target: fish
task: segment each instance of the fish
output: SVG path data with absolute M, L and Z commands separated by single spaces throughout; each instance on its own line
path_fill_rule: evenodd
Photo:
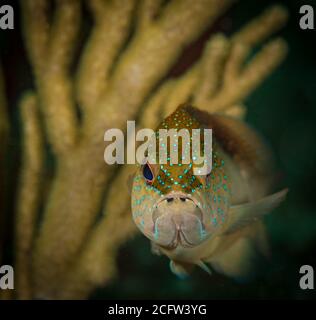
M 154 140 L 159 144 L 159 149 L 166 154 L 167 162 L 162 164 L 157 161 L 150 161 L 148 154 L 144 156 L 144 161 L 138 167 L 132 179 L 131 204 L 133 221 L 144 236 L 150 239 L 153 253 L 167 256 L 170 260 L 170 270 L 180 278 L 187 278 L 197 265 L 209 274 L 214 271 L 235 279 L 243 279 L 253 272 L 255 255 L 269 256 L 269 249 L 267 235 L 263 220 L 264 216 L 271 212 L 285 200 L 288 188 L 272 193 L 276 180 L 275 163 L 271 149 L 263 137 L 253 128 L 241 120 L 222 114 L 211 114 L 188 104 L 182 104 L 156 128 Z M 170 147 L 176 147 L 180 156 L 182 147 L 180 138 L 175 145 L 160 146 L 160 129 L 188 129 L 191 135 L 195 129 L 212 129 L 211 171 L 198 176 L 194 170 L 195 166 L 192 159 L 186 163 L 178 156 L 178 163 L 173 163 L 170 159 Z M 202 146 L 204 142 L 201 134 Z

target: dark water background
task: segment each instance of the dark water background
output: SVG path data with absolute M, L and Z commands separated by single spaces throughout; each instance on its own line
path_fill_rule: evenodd
M 138 237 L 123 246 L 118 258 L 119 277 L 106 288 L 97 290 L 92 298 L 232 298 L 284 298 L 299 299 L 316 297 L 314 291 L 304 291 L 299 288 L 299 269 L 301 265 L 310 264 L 316 269 L 316 141 L 316 30 L 299 30 L 299 7 L 304 4 L 313 4 L 316 20 L 316 1 L 287 0 L 278 2 L 285 4 L 291 12 L 290 20 L 286 28 L 279 34 L 288 41 L 290 51 L 287 59 L 246 101 L 248 108 L 247 121 L 259 130 L 267 138 L 276 154 L 280 175 L 283 179 L 278 187 L 288 186 L 290 190 L 286 202 L 265 219 L 271 241 L 272 258 L 270 262 L 261 264 L 262 272 L 252 281 L 245 283 L 237 283 L 223 276 L 215 274 L 211 277 L 201 270 L 196 270 L 188 280 L 179 280 L 169 270 L 168 258 L 151 255 L 149 242 L 143 237 Z M 22 91 L 33 86 L 29 65 L 26 59 L 21 37 L 18 8 L 16 11 L 16 29 L 12 31 L 0 31 L 0 55 L 4 65 L 11 120 L 13 127 L 9 153 L 10 161 L 8 171 L 13 176 L 19 166 L 19 124 L 17 110 L 17 103 Z M 223 29 L 228 35 L 258 14 L 273 1 L 264 1 L 242 0 L 230 10 L 215 28 Z M 181 73 L 199 53 L 203 41 L 214 29 L 205 34 L 195 45 L 187 51 L 182 60 L 174 69 L 173 74 Z M 12 250 L 10 245 L 12 236 L 10 225 L 6 230 L 6 261 L 12 261 Z M 12 201 L 17 180 L 11 178 L 8 196 Z M 13 202 L 8 209 L 8 216 L 12 217 Z M 7 5 L 15 1 L 6 1 Z

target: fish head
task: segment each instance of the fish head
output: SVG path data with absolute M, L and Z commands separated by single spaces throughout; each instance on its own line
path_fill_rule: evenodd
M 225 173 L 225 164 L 220 156 L 220 152 L 213 145 L 212 160 L 212 169 L 210 173 L 203 175 L 195 175 L 194 162 L 184 163 L 180 161 L 172 163 L 169 156 L 166 163 L 152 163 L 146 160 L 138 169 L 134 177 L 132 189 L 132 208 L 133 220 L 144 235 L 159 246 L 170 249 L 178 247 L 191 248 L 199 245 L 218 233 L 225 221 L 229 206 L 230 190 L 229 180 Z M 177 108 L 180 127 L 186 126 L 187 121 L 191 126 L 200 127 L 198 123 L 188 114 Z M 164 152 L 169 155 L 170 146 L 167 146 Z M 168 123 L 168 117 L 163 123 Z M 171 114 L 171 120 L 175 115 Z M 180 143 L 175 146 L 180 147 Z M 159 142 L 159 134 L 157 139 Z

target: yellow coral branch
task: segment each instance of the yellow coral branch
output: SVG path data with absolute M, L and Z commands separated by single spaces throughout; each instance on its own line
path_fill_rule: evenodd
M 46 13 L 47 1 L 37 0 L 27 0 L 22 1 L 25 35 L 25 40 L 32 66 L 34 70 L 40 103 L 41 109 L 44 115 L 49 141 L 52 145 L 55 152 L 60 155 L 67 153 L 74 145 L 76 141 L 77 127 L 77 120 L 75 110 L 75 105 L 72 99 L 72 84 L 68 74 L 68 68 L 72 58 L 75 39 L 79 29 L 78 27 L 80 19 L 80 3 L 76 0 L 57 1 L 56 6 L 56 13 L 53 25 L 49 27 Z
M 238 104 L 240 105 L 233 105 L 226 109 L 223 113 L 232 117 L 239 119 L 244 119 L 246 114 L 247 110 L 246 106 L 242 104 Z
M 245 109 L 241 106 L 237 106 L 250 92 L 254 90 L 265 77 L 284 59 L 286 52 L 286 44 L 283 42 L 276 41 L 274 45 L 270 44 L 261 51 L 248 67 L 243 72 L 243 65 L 252 47 L 260 43 L 272 33 L 281 28 L 285 23 L 288 17 L 287 10 L 281 6 L 276 5 L 266 10 L 258 17 L 254 19 L 232 37 L 231 42 L 231 51 L 229 55 L 225 66 L 219 63 L 214 66 L 213 71 L 206 73 L 204 83 L 212 83 L 215 76 L 218 80 L 222 82 L 222 86 L 214 97 L 210 99 L 205 98 L 201 99 L 196 98 L 196 102 L 200 108 L 213 111 L 224 111 L 230 113 L 228 109 L 233 108 L 232 113 L 238 117 L 243 117 Z M 210 54 L 215 50 L 210 48 Z M 265 64 L 264 58 L 269 60 Z
M 24 35 L 25 43 L 29 56 L 30 61 L 33 67 L 33 72 L 37 75 L 42 72 L 44 68 L 47 63 L 47 50 L 50 27 L 48 22 L 47 13 L 49 2 L 46 0 L 25 0 L 21 1 L 23 20 L 24 21 L 22 30 L 24 31 Z
M 66 71 L 71 63 L 79 30 L 81 17 L 81 8 L 80 1 L 76 0 L 55 0 L 56 4 L 56 10 L 54 19 L 52 25 L 49 40 L 49 46 L 48 51 L 49 55 L 47 67 L 48 72 L 57 73 L 57 72 L 62 73 Z
M 287 52 L 287 44 L 281 39 L 277 39 L 267 44 L 254 58 L 235 81 L 234 86 L 230 85 L 222 89 L 215 97 L 204 104 L 203 108 L 208 108 L 214 112 L 222 111 L 231 106 L 242 101 L 251 92 L 284 60 Z
M 31 278 L 32 274 L 31 267 L 31 255 L 37 215 L 40 204 L 41 194 L 40 190 L 43 172 L 43 141 L 38 112 L 37 100 L 34 94 L 31 93 L 24 96 L 21 102 L 21 116 L 23 124 L 23 139 L 22 166 L 20 170 L 19 187 L 17 195 L 17 199 L 15 231 L 15 240 L 16 265 L 15 270 L 17 278 L 17 290 L 19 299 L 32 299 L 32 289 Z
M 240 42 L 233 42 L 232 45 L 231 51 L 224 70 L 223 71 L 223 86 L 227 86 L 234 85 L 234 81 L 239 78 L 238 77 L 242 70 L 243 65 L 250 50 L 250 47 Z
M 225 62 L 230 48 L 230 44 L 228 40 L 224 35 L 218 34 L 209 41 L 204 51 L 201 63 L 201 72 L 200 83 L 198 88 L 195 93 L 195 103 L 198 105 L 215 94 L 216 90 L 219 88 L 222 77 L 221 77 Z
M 254 46 L 259 43 L 265 40 L 270 35 L 283 27 L 287 21 L 288 17 L 288 12 L 286 8 L 279 5 L 275 5 L 265 10 L 259 17 L 257 17 L 251 21 L 243 28 L 233 36 L 233 41 L 237 43 L 242 43 L 248 46 Z
M 115 261 L 119 247 L 136 233 L 136 228 L 130 216 L 130 203 L 120 212 L 115 210 L 113 213 L 120 213 L 101 221 L 93 232 L 79 259 L 69 273 L 60 295 L 64 299 L 74 298 L 81 299 L 87 297 L 96 288 L 105 284 L 117 274 L 116 261 Z
M 94 111 L 95 104 L 100 96 L 105 90 L 110 71 L 113 66 L 114 61 L 127 38 L 135 3 L 135 0 L 127 1 L 122 5 L 122 0 L 116 0 L 111 2 L 99 1 L 95 1 L 89 2 L 95 21 L 95 26 L 89 39 L 82 56 L 76 82 L 76 89 L 79 103 L 85 113 Z

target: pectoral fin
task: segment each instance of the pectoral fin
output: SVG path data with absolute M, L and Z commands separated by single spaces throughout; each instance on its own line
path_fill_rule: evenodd
M 210 275 L 212 275 L 212 271 L 210 269 L 207 265 L 208 264 L 204 263 L 201 259 L 197 264 L 198 266 Z
M 172 260 L 170 262 L 170 267 L 171 271 L 181 279 L 184 279 L 188 277 L 192 271 L 194 267 L 194 264 L 177 262 Z M 199 266 L 202 269 L 210 275 L 212 275 L 212 272 L 205 262 L 201 261 L 203 260 L 199 260 L 195 265 Z
M 182 265 L 171 260 L 170 263 L 170 270 L 181 279 L 184 279 L 188 277 L 189 275 L 187 271 Z
M 194 267 L 194 265 L 189 263 L 184 263 L 176 261 L 171 260 L 170 263 L 170 267 L 171 271 L 181 279 L 185 279 L 189 276 L 192 271 Z
M 226 234 L 234 232 L 259 219 L 270 212 L 275 208 L 285 199 L 288 189 L 283 189 L 283 190 L 263 198 L 257 201 L 252 203 L 248 203 L 240 205 L 232 206 L 229 211 L 227 227 L 223 233 Z

